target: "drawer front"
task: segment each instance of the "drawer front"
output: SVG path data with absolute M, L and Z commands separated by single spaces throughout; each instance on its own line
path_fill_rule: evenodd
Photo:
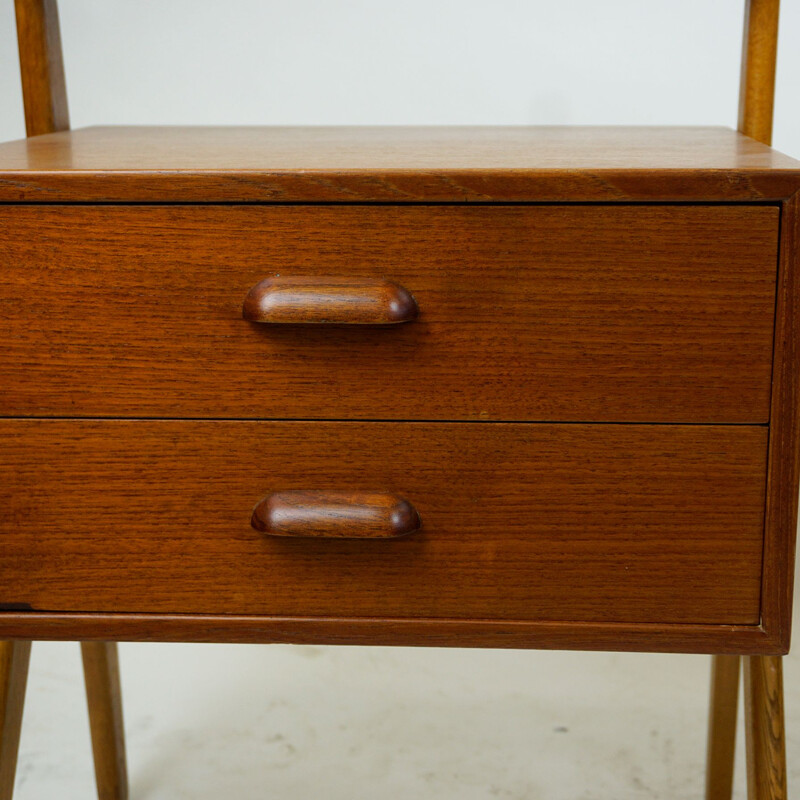
M 738 422 L 762 423 L 768 420 L 779 212 L 772 206 L 351 206 L 7 206 L 0 208 L 0 337 L 1 415 L 463 420 Z M 420 313 L 414 321 L 395 325 L 288 325 L 243 321 L 242 304 L 252 286 L 274 275 L 284 278 L 387 278 L 405 287 L 417 301 Z
M 517 424 L 199 421 L 100 421 L 0 420 L 0 607 L 58 611 L 149 612 L 345 617 L 758 624 L 759 616 L 767 430 L 754 426 L 541 425 Z M 275 537 L 251 526 L 251 512 L 266 494 L 292 490 L 391 493 L 412 503 L 423 526 L 403 538 L 363 540 Z

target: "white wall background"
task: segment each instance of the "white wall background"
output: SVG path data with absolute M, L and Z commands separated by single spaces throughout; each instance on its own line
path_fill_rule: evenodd
M 708 659 L 701 657 L 601 654 L 168 645 L 121 646 L 133 800 L 284 797 L 353 800 L 403 797 L 469 800 L 480 798 L 701 798 Z M 735 124 L 743 0 L 225 0 L 61 0 L 61 17 L 73 125 L 146 123 L 331 124 Z M 18 776 L 18 800 L 91 798 L 93 777 L 76 644 L 46 644 L 35 647 Z M 800 0 L 783 0 L 774 146 L 800 158 Z M 0 0 L 0 141 L 25 135 L 11 0 Z M 790 790 L 800 785 L 800 655 L 786 661 Z M 745 797 L 740 739 L 736 798 Z
M 403 0 L 61 0 L 61 16 L 73 126 L 104 123 L 375 124 L 735 124 L 743 0 Z M 775 146 L 791 155 L 800 156 L 800 1 L 784 0 L 779 61 Z M 0 1 L 0 141 L 24 135 L 11 0 Z

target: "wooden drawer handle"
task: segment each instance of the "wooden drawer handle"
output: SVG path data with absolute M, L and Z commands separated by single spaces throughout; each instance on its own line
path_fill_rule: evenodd
M 421 525 L 419 514 L 411 503 L 393 494 L 383 493 L 322 491 L 285 491 L 268 494 L 254 509 L 251 524 L 256 530 L 272 536 L 308 538 L 389 539 L 405 536 L 419 529 Z
M 249 291 L 243 306 L 243 318 L 251 322 L 278 324 L 341 324 L 384 325 L 413 321 L 418 315 L 418 304 L 406 289 L 393 282 L 381 279 L 359 278 L 322 277 L 276 277 L 262 280 Z

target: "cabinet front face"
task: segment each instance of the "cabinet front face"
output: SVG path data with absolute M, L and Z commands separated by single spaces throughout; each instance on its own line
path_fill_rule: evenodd
M 599 622 L 758 624 L 759 619 L 767 430 L 756 426 L 580 425 L 206 421 L 92 421 L 10 420 L 0 422 L 0 603 L 44 611 L 139 612 L 378 618 L 427 618 Z M 389 493 L 412 503 L 421 518 L 421 529 L 395 540 L 276 538 L 251 527 L 252 510 L 265 495 L 290 490 Z M 363 524 L 355 516 L 346 534 L 358 537 Z
M 619 204 L 589 205 L 0 205 L 0 505 L 0 636 L 200 639 L 774 652 L 788 645 L 797 466 L 794 252 L 800 239 L 797 204 Z M 329 498 L 373 498 L 343 509 Z M 301 507 L 307 497 L 322 498 L 323 511 Z
M 7 416 L 108 416 L 427 420 L 504 420 L 614 422 L 766 423 L 769 411 L 780 209 L 775 205 L 346 206 L 0 206 L 0 341 L 0 414 Z M 393 325 L 286 325 L 242 320 L 242 304 L 253 286 L 275 276 L 285 279 L 384 279 L 406 288 L 420 308 L 414 321 Z

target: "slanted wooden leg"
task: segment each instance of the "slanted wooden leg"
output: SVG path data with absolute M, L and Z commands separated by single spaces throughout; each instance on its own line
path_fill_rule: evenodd
M 11 800 L 13 792 L 16 767 L 31 646 L 30 641 L 1 641 L 0 646 L 0 800 Z
M 120 682 L 117 645 L 113 642 L 83 642 L 81 646 L 83 659 L 97 788 L 99 800 L 128 800 L 128 789 Z
M 706 778 L 706 800 L 731 800 L 733 787 L 735 746 L 741 660 L 739 656 L 718 655 L 713 657 L 712 662 Z
M 782 668 L 782 658 L 777 656 L 752 656 L 745 659 L 744 679 L 745 701 L 748 791 L 748 800 L 787 800 Z

